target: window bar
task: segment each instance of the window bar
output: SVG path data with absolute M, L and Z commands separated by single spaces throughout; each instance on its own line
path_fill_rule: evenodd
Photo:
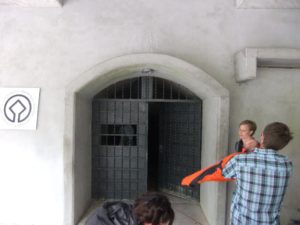
M 138 77 L 137 82 L 138 87 L 137 90 L 137 99 L 138 99 L 142 98 L 140 96 L 140 91 L 141 81 L 140 83 L 141 77 Z
M 130 79 L 129 84 L 129 99 L 132 99 L 132 94 L 131 90 L 132 86 L 132 80 L 134 79 Z
M 115 153 L 116 149 L 116 134 L 114 134 L 114 140 L 113 155 L 113 159 L 114 163 L 113 167 L 113 171 L 114 183 L 113 181 L 114 188 L 113 186 L 114 194 L 114 199 L 116 196 L 116 173 L 115 169 L 117 168 L 115 168 L 116 162 L 116 157 Z M 116 121 L 116 101 L 114 101 L 114 122 L 113 120 L 114 127 L 115 129 Z
M 141 88 L 145 91 L 144 92 L 143 98 L 147 99 L 148 95 L 148 77 L 142 77 L 144 78 L 143 81 L 144 81 L 143 84 L 143 88 Z
M 128 180 L 129 178 L 129 182 L 128 189 L 129 187 L 128 192 L 130 198 L 131 196 L 131 174 L 130 170 L 131 166 L 131 160 L 130 161 L 130 162 L 128 166 L 129 168 L 128 167 L 129 172 L 128 170 L 129 177 Z M 131 101 L 129 105 L 130 105 L 129 109 L 130 117 L 129 121 L 131 125 L 132 122 L 131 121 L 132 109 L 131 103 L 132 105 Z M 131 150 L 132 150 L 131 148 L 133 147 L 129 146 L 128 148 L 129 154 L 129 159 L 131 159 Z M 123 155 L 123 152 L 122 153 Z M 123 169 L 122 170 L 123 172 Z
M 171 82 L 170 85 L 170 99 L 173 99 L 173 87 Z
M 105 194 L 107 197 L 109 188 L 108 180 L 109 178 L 108 169 L 106 165 L 106 187 L 105 192 L 106 192 Z M 105 154 L 106 164 L 107 166 L 108 164 L 108 151 L 107 140 L 108 142 L 107 138 L 109 137 L 106 136 Z M 108 101 L 105 101 L 106 113 L 107 111 L 106 120 L 106 125 L 108 122 L 108 117 L 109 113 L 108 106 L 109 108 L 108 103 L 109 105 Z
M 154 79 L 154 85 L 153 89 L 154 87 L 154 91 L 153 98 L 156 99 L 157 99 L 157 79 L 156 78 L 152 78 Z
M 140 135 L 139 127 L 140 123 L 140 104 L 143 104 L 139 102 L 138 104 L 137 121 L 138 126 L 137 131 L 138 131 L 137 134 L 137 146 L 136 144 L 137 150 L 137 156 L 136 154 L 137 159 L 135 160 L 137 160 L 136 165 L 136 172 L 137 170 L 136 175 L 138 180 L 140 176 L 139 175 L 139 159 L 140 145 L 139 141 Z M 137 193 L 135 194 L 140 194 L 139 191 L 138 186 L 138 182 L 134 182 L 136 183 L 136 187 Z
M 162 86 L 163 84 L 162 88 L 162 92 L 163 94 L 162 98 L 165 99 L 165 84 L 163 79 L 162 81 Z
M 188 91 L 187 93 L 186 89 L 184 89 L 184 99 L 188 99 Z M 191 99 L 192 99 L 192 98 L 191 97 Z
M 153 99 L 153 77 L 149 77 L 149 82 L 147 86 L 148 88 L 148 97 L 149 101 L 151 99 Z
M 145 89 L 146 89 L 146 99 L 150 99 L 150 91 L 149 87 L 150 83 L 150 77 L 148 77 L 150 76 L 146 77 Z
M 124 191 L 123 185 L 124 187 L 123 183 L 124 185 L 123 174 L 123 159 L 124 161 L 123 154 L 124 147 L 125 146 L 121 145 L 121 163 L 120 168 L 122 168 L 121 171 L 121 198 L 125 197 L 123 196 L 124 192 L 123 189 Z M 124 111 L 123 106 L 124 108 L 124 102 L 122 102 L 122 113 L 121 111 L 122 117 L 122 125 L 124 122 Z M 131 104 L 130 102 L 129 104 Z
M 113 97 L 111 98 L 116 99 L 116 82 L 113 86 L 113 92 L 114 90 L 113 94 Z
M 148 95 L 147 90 L 148 92 L 147 87 L 147 77 L 141 77 L 141 99 L 147 99 L 147 93 Z
M 123 96 L 120 98 L 124 99 L 124 89 L 125 81 L 124 81 L 120 84 L 122 84 L 122 92 L 121 96 Z
M 191 127 L 190 128 L 190 123 L 189 118 L 187 122 L 188 127 L 187 131 L 190 131 Z M 188 190 L 189 189 L 185 188 L 184 192 L 187 196 L 188 194 Z M 187 147 L 188 145 L 190 149 L 191 144 L 192 143 L 187 143 Z M 192 145 L 193 147 L 195 146 L 193 145 Z M 194 155 L 194 154 L 195 153 L 191 154 Z M 194 169 L 194 164 L 193 167 Z M 190 136 L 189 134 L 188 136 Z M 193 132 L 194 134 L 194 131 Z
M 173 99 L 178 99 L 178 90 L 175 88 L 177 88 L 177 84 L 175 83 L 171 84 L 172 86 L 172 92 L 174 96 L 173 95 Z
M 173 132 L 174 137 L 173 135 L 174 140 L 178 140 L 178 134 L 177 136 L 178 131 L 177 126 L 178 128 L 178 124 L 179 120 L 178 122 L 176 118 L 176 121 L 174 121 L 174 134 Z M 172 162 L 173 166 L 173 169 L 172 174 L 174 179 L 176 176 L 176 165 L 174 157 Z M 176 142 L 175 153 L 176 155 L 178 150 L 178 145 Z M 175 187 L 173 187 L 173 191 L 175 191 Z M 172 89 L 172 84 L 171 86 L 171 91 Z M 173 149 L 172 147 L 171 149 Z

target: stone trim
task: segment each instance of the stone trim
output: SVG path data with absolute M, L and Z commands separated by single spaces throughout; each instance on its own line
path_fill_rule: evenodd
M 118 81 L 138 76 L 141 76 L 141 72 L 150 69 L 156 72 L 153 75 L 161 78 L 171 80 L 186 87 L 203 100 L 202 129 L 202 150 L 201 163 L 203 167 L 210 165 L 228 154 L 229 99 L 229 92 L 212 77 L 202 70 L 182 60 L 171 56 L 159 54 L 136 54 L 117 57 L 101 63 L 81 74 L 71 83 L 66 87 L 65 108 L 64 157 L 64 225 L 75 225 L 79 220 L 91 200 L 89 185 L 84 186 L 83 183 L 89 183 L 88 179 L 90 171 L 87 165 L 91 162 L 87 160 L 91 157 L 91 151 L 87 151 L 90 139 L 89 134 L 90 123 L 84 127 L 80 125 L 80 129 L 76 129 L 79 125 L 79 120 L 90 121 L 90 113 L 87 108 L 91 108 L 91 100 L 94 95 L 108 86 Z M 224 225 L 226 214 L 226 184 L 215 182 L 209 182 L 202 185 L 200 191 L 200 205 L 210 225 Z

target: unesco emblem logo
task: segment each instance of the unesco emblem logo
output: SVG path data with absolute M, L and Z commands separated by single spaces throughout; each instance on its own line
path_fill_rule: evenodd
M 23 122 L 27 120 L 29 117 L 32 111 L 32 105 L 30 99 L 26 96 L 22 94 L 15 94 L 7 99 L 4 105 L 4 115 L 7 120 L 12 123 L 18 124 Z

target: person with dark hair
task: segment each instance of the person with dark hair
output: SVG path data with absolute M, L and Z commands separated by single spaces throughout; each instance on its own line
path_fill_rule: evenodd
M 250 120 L 245 120 L 239 123 L 239 136 L 240 140 L 235 143 L 235 149 L 237 152 L 241 152 L 245 151 L 250 150 L 258 146 L 258 142 L 255 140 L 253 136 L 255 132 L 257 127 L 255 122 Z
M 123 201 L 108 202 L 104 203 L 102 207 L 97 208 L 93 214 L 86 221 L 85 225 L 172 225 L 174 220 L 175 215 L 170 202 L 168 198 L 164 195 L 160 193 L 156 192 L 147 192 L 135 200 L 133 205 L 127 202 Z
M 279 122 L 275 122 L 266 126 L 261 134 L 260 143 L 260 147 L 246 154 L 239 154 L 230 159 L 222 171 L 222 175 L 227 178 L 236 179 L 236 189 L 233 196 L 231 207 L 231 225 L 251 224 L 252 225 L 277 225 L 280 223 L 279 216 L 281 205 L 288 183 L 292 170 L 292 162 L 285 156 L 278 154 L 278 151 L 285 147 L 293 138 L 288 126 Z
M 172 208 L 168 198 L 164 195 L 156 192 L 149 192 L 136 199 L 134 204 L 133 207 L 133 214 L 137 221 L 137 225 L 172 225 L 174 220 L 174 212 Z

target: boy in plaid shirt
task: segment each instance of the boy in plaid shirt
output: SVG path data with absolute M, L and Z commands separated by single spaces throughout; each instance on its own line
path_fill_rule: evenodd
M 281 204 L 285 193 L 292 170 L 292 164 L 287 157 L 279 154 L 277 152 L 286 146 L 293 137 L 287 125 L 279 122 L 268 124 L 264 129 L 260 139 L 260 148 L 255 148 L 253 152 L 246 154 L 241 154 L 234 157 L 227 163 L 222 172 L 223 176 L 227 178 L 236 178 L 236 189 L 232 199 L 231 210 L 231 225 L 278 225 L 280 222 L 279 217 Z

